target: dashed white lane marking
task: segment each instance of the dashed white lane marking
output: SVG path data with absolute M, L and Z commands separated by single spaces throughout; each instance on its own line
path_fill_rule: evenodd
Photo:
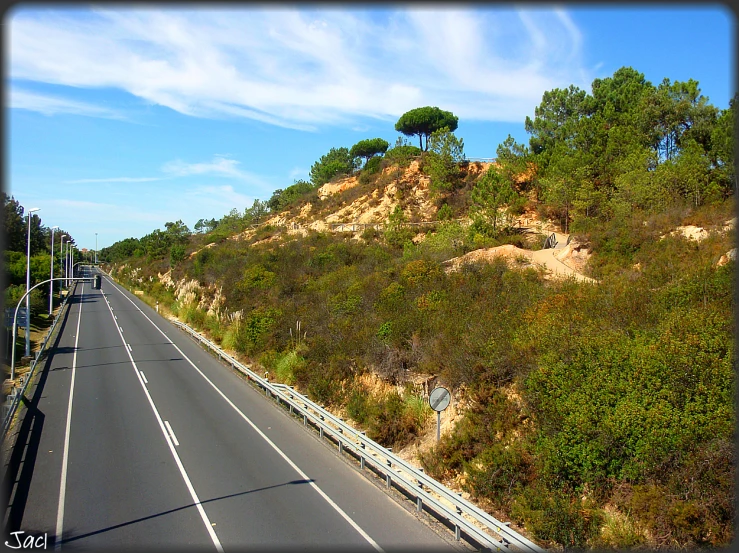
M 130 344 L 126 343 L 126 345 L 129 351 L 132 352 L 132 348 L 131 348 Z
M 165 420 L 164 423 L 176 447 L 180 445 L 173 431 L 169 422 Z
M 203 507 L 179 456 L 176 451 L 175 446 L 154 403 L 152 398 L 141 377 L 140 372 L 130 352 L 129 351 L 128 356 L 145 394 L 154 413 L 156 419 L 168 445 L 172 455 L 188 490 L 210 537 L 219 553 L 223 553 L 223 548 Z M 125 343 L 123 335 L 119 333 L 121 340 Z M 108 304 L 111 315 L 114 316 L 112 309 Z
M 139 371 L 143 380 L 144 380 L 144 383 L 148 384 L 148 381 L 145 376 L 143 372 L 141 371 Z

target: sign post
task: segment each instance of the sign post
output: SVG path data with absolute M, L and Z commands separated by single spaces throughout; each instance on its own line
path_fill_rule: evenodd
M 437 412 L 437 444 L 440 440 L 440 427 L 441 411 L 445 410 L 450 403 L 451 397 L 449 390 L 443 387 L 436 387 L 429 396 L 429 403 L 432 409 Z

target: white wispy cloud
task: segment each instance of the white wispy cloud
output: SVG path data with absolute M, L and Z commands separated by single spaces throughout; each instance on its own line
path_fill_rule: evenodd
M 143 183 L 195 176 L 226 178 L 236 179 L 246 184 L 255 185 L 263 189 L 269 189 L 273 185 L 259 175 L 239 168 L 241 162 L 226 154 L 215 154 L 210 161 L 190 163 L 179 159 L 171 160 L 162 164 L 160 169 L 163 175 L 152 177 L 110 177 L 75 179 L 63 181 L 67 184 L 116 183 Z M 213 190 L 227 191 L 230 186 L 214 188 Z
M 66 113 L 86 116 L 116 119 L 125 119 L 123 115 L 113 110 L 103 107 L 62 97 L 35 93 L 11 85 L 8 92 L 8 108 L 21 109 L 38 112 L 49 116 L 59 113 Z
M 305 9 L 247 6 L 232 8 L 95 8 L 89 11 L 18 8 L 9 16 L 9 77 L 73 87 L 113 87 L 187 115 L 202 117 L 235 117 L 252 119 L 268 124 L 310 131 L 327 124 L 355 124 L 360 116 L 391 120 L 419 105 L 437 105 L 467 119 L 519 121 L 538 104 L 544 91 L 555 87 L 589 83 L 588 70 L 582 67 L 582 36 L 565 10 L 470 7 L 402 7 L 387 11 L 331 8 Z M 96 114 L 89 105 L 85 114 Z
M 251 206 L 254 200 L 254 196 L 243 194 L 234 189 L 231 185 L 211 186 L 199 186 L 187 191 L 184 197 L 186 202 L 197 207 L 198 212 L 212 212 L 224 214 L 228 212 L 233 208 L 238 208 L 241 212 L 245 208 Z
M 298 167 L 294 167 L 296 168 L 291 169 L 287 177 L 292 180 L 299 178 L 306 178 L 309 174 L 309 169 L 302 168 Z
M 92 212 L 100 212 L 104 213 L 108 210 L 115 210 L 119 209 L 117 205 L 107 203 L 86 201 L 84 200 L 77 200 L 62 198 L 58 198 L 52 201 L 65 208 L 69 208 Z
M 215 155 L 211 161 L 207 162 L 188 163 L 178 159 L 167 162 L 161 166 L 161 170 L 166 174 L 177 177 L 182 177 L 194 175 L 210 175 L 234 178 L 249 181 L 259 180 L 258 176 L 238 168 L 240 161 L 221 155 Z
M 109 178 L 96 178 L 80 179 L 63 181 L 68 184 L 97 183 L 104 183 L 109 182 L 113 183 L 118 182 L 133 183 L 144 182 L 159 181 L 164 179 L 164 177 L 113 177 Z

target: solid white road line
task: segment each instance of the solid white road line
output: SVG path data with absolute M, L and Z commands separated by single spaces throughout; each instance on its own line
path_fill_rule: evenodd
M 76 370 L 77 352 L 79 340 L 82 308 L 83 302 L 80 302 L 78 320 L 75 337 L 75 346 L 73 355 L 72 370 L 65 436 L 63 452 L 62 468 L 58 508 L 56 525 L 55 546 L 56 550 L 60 549 L 63 531 L 64 506 L 66 493 L 66 486 L 70 436 L 73 399 Z M 84 282 L 81 289 L 80 298 L 84 297 Z
M 217 550 L 222 553 L 223 548 L 204 509 L 184 467 L 175 449 L 175 446 L 155 405 L 152 398 L 141 377 L 140 372 L 130 352 L 128 352 L 128 356 L 151 407 L 162 432 L 168 445 L 182 477 L 205 526 Z M 111 315 L 114 316 L 112 309 L 108 304 Z M 123 335 L 119 332 L 122 341 L 125 343 Z
M 180 445 L 171 427 L 169 422 L 165 420 L 164 423 L 176 447 Z
M 273 442 L 217 387 L 194 363 L 128 296 L 119 289 L 117 284 L 111 281 L 115 288 L 147 319 L 211 386 L 281 457 L 304 479 L 309 481 L 309 485 L 317 491 L 336 512 L 340 515 L 369 543 L 380 553 L 384 553 L 384 551 L 373 539 L 322 490 Z
M 141 375 L 142 379 L 143 379 L 145 384 L 148 384 L 148 381 L 145 376 L 143 372 L 141 371 L 139 371 Z

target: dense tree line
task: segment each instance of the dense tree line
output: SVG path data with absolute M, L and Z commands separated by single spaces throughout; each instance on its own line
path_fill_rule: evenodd
M 30 264 L 27 257 L 28 249 L 29 221 L 24 209 L 15 198 L 2 193 L 4 213 L 3 272 L 4 282 L 3 287 L 6 307 L 14 307 L 22 296 L 26 293 L 26 277 L 27 265 L 30 265 L 30 276 L 31 286 L 37 283 L 50 278 L 51 264 L 51 229 L 43 225 L 40 217 L 36 212 L 30 215 Z M 48 308 L 48 288 L 42 287 L 31 293 L 31 309 L 34 314 Z M 62 229 L 54 229 L 54 269 L 56 277 L 60 275 L 62 256 L 59 246 L 62 235 L 71 238 L 70 234 Z M 76 259 L 80 260 L 80 252 L 73 247 Z
M 532 119 L 527 117 L 524 127 L 531 136 L 528 148 L 509 140 L 498 153 L 508 168 L 514 163 L 519 174 L 529 170 L 529 185 L 536 188 L 553 216 L 558 217 L 564 229 L 582 228 L 638 210 L 649 212 L 664 210 L 677 197 L 687 199 L 695 207 L 729 197 L 735 186 L 733 139 L 735 112 L 735 99 L 723 110 L 711 105 L 701 93 L 696 81 L 679 82 L 666 79 L 655 87 L 633 68 L 625 67 L 616 71 L 612 77 L 594 80 L 590 94 L 573 86 L 546 92 Z

